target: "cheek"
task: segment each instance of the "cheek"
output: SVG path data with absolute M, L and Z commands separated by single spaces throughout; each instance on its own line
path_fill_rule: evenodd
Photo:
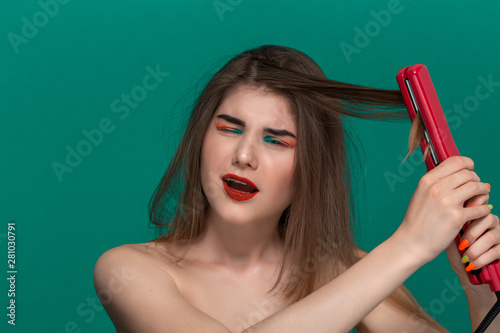
M 218 150 L 217 148 L 218 146 L 217 139 L 213 132 L 211 128 L 209 128 L 203 139 L 202 150 L 202 160 L 206 161 L 215 154 L 217 154 Z
M 219 189 L 217 179 L 217 175 L 214 170 L 217 170 L 216 160 L 213 154 L 213 149 L 211 149 L 210 141 L 205 141 L 205 143 L 202 147 L 201 157 L 200 164 L 200 169 L 201 185 L 206 197 L 211 203 L 211 199 L 218 195 Z
M 210 133 L 205 136 L 201 152 L 201 164 L 209 167 L 213 167 L 217 162 L 222 160 L 224 155 L 223 146 L 218 142 L 216 136 L 212 133 Z
M 206 179 L 209 172 L 212 167 L 211 162 L 212 164 L 212 159 L 209 157 L 212 157 L 214 153 L 214 149 L 213 148 L 214 146 L 211 141 L 210 135 L 206 135 L 203 142 L 201 152 L 200 161 L 201 173 L 201 177 L 202 183 L 205 183 L 207 179 Z
M 288 204 L 289 205 L 293 197 L 293 188 L 292 175 L 291 171 L 287 170 L 282 170 L 283 173 L 279 177 L 276 178 L 276 182 L 271 185 L 273 188 L 273 192 L 272 194 L 274 205 L 280 209 L 284 210 Z
M 293 190 L 293 173 L 291 169 L 286 175 L 286 179 L 285 177 L 284 182 L 286 183 L 286 187 L 289 192 L 292 192 Z
M 290 167 L 286 170 L 287 180 L 288 188 L 290 192 L 290 196 L 293 191 L 294 179 L 293 179 L 295 171 L 296 166 L 295 162 L 296 164 L 295 155 L 294 157 L 290 163 Z
M 274 186 L 279 193 L 286 194 L 283 192 L 291 192 L 293 185 L 293 174 L 294 170 L 293 161 L 288 160 L 284 160 L 279 163 L 275 164 L 273 170 L 272 175 L 269 180 L 274 183 Z
M 201 180 L 204 187 L 205 193 L 208 197 L 207 191 L 211 192 L 221 187 L 221 173 L 225 170 L 228 158 L 227 152 L 224 152 L 219 142 L 217 142 L 217 137 L 212 134 L 214 133 L 210 133 L 205 136 L 201 151 L 200 161 L 201 175 Z

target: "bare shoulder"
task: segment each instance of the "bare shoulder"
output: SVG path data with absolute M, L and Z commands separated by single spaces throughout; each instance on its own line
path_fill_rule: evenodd
M 94 279 L 98 274 L 98 276 L 117 268 L 122 268 L 122 270 L 128 270 L 132 271 L 140 267 L 142 268 L 152 261 L 155 256 L 154 251 L 147 249 L 144 244 L 125 244 L 110 249 L 104 252 L 98 259 L 94 268 Z
M 143 251 L 140 251 L 141 245 L 142 244 L 125 244 L 110 249 L 106 251 L 99 257 L 98 262 L 105 260 L 115 259 L 124 257 L 133 253 L 137 255 Z
M 147 243 L 142 244 L 126 244 L 108 250 L 99 257 L 94 268 L 94 284 L 98 297 L 116 328 L 118 333 L 147 332 L 185 332 L 198 331 L 203 328 L 209 328 L 216 332 L 227 332 L 227 328 L 217 321 L 203 313 L 186 301 L 179 291 L 175 282 L 168 273 L 168 260 L 158 261 L 163 257 L 159 250 Z
M 155 267 L 160 259 L 164 265 L 172 263 L 172 257 L 168 255 L 168 252 L 160 250 L 162 249 L 153 243 L 149 242 L 148 243 L 126 244 L 112 248 L 104 252 L 97 260 L 95 268 L 104 267 L 110 265 L 114 266 L 119 265 L 125 265 L 130 266 L 139 265 L 143 266 L 153 264 Z

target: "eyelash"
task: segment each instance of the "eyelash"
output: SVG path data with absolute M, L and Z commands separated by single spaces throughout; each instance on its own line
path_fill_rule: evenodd
M 222 132 L 236 133 L 233 128 L 225 127 L 217 127 L 216 125 L 217 130 L 221 131 Z M 277 143 L 272 143 L 273 145 L 285 147 L 290 147 L 289 145 L 281 141 L 277 140 L 273 138 L 271 141 L 273 141 Z

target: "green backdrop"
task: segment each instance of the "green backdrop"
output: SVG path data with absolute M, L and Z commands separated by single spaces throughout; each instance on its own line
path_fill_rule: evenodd
M 0 136 L 1 158 L 0 239 L 2 258 L 0 291 L 2 308 L 0 331 L 5 332 L 112 332 L 113 325 L 98 301 L 93 285 L 92 275 L 95 261 L 105 251 L 120 244 L 146 242 L 154 237 L 154 230 L 148 225 L 147 204 L 171 157 L 183 131 L 195 94 L 201 91 L 207 73 L 213 74 L 223 63 L 242 51 L 264 44 L 286 45 L 301 50 L 317 61 L 330 79 L 382 88 L 397 88 L 395 74 L 404 66 L 419 63 L 428 66 L 460 153 L 475 160 L 477 174 L 492 185 L 491 203 L 496 207 L 496 189 L 500 188 L 498 134 L 500 97 L 499 26 L 500 3 L 492 1 L 274 1 L 254 0 L 84 1 L 68 0 L 14 1 L 2 0 L 0 4 Z M 370 251 L 392 234 L 400 224 L 417 183 L 426 170 L 418 161 L 422 152 L 400 166 L 405 154 L 410 124 L 352 120 L 366 155 L 366 194 L 360 202 L 361 211 L 357 236 L 361 247 Z M 422 305 L 451 332 L 468 332 L 469 322 L 464 291 L 455 287 L 456 279 L 444 253 L 408 278 L 407 285 Z M 8 222 L 14 223 L 16 244 L 15 327 L 7 323 L 9 310 L 8 251 Z

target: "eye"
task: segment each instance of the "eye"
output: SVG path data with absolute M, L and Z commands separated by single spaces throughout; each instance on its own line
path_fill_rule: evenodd
M 273 145 L 284 147 L 290 147 L 289 145 L 281 141 L 275 139 L 272 137 L 268 136 L 264 138 L 264 141 Z M 229 133 L 242 134 L 242 131 L 238 129 L 234 128 L 218 126 L 216 126 L 217 130 L 222 132 Z
M 234 133 L 241 134 L 242 132 L 243 131 L 234 128 L 224 127 L 216 126 L 217 130 L 222 131 L 220 132 Z
M 288 147 L 290 146 L 280 141 L 268 136 L 269 137 L 265 137 L 264 140 L 265 142 L 269 142 L 275 145 L 286 147 Z

